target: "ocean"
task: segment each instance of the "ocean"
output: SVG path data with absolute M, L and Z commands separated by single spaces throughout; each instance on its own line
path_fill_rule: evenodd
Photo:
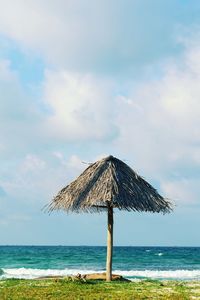
M 75 275 L 78 273 L 87 274 L 85 273 L 101 272 L 105 272 L 106 247 L 96 246 L 0 246 L 0 279 L 9 278 L 27 278 L 31 279 L 43 276 L 58 275 Z M 119 274 L 132 280 L 147 278 L 155 279 L 200 280 L 200 247 L 114 247 L 113 260 L 113 273 Z

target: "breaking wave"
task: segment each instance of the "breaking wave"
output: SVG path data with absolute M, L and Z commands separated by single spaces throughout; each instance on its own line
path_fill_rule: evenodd
M 28 279 L 32 279 L 40 277 L 53 276 L 58 276 L 77 275 L 78 273 L 85 274 L 89 274 L 97 272 L 93 270 L 89 270 L 69 269 L 65 269 L 61 270 L 57 269 L 42 269 L 22 268 L 13 268 L 11 269 L 1 269 L 3 270 L 2 278 L 15 278 Z
M 163 256 L 163 253 L 161 252 L 159 253 L 154 254 L 158 256 Z
M 139 277 L 143 278 L 162 279 L 167 279 L 186 280 L 200 280 L 200 270 L 165 270 L 167 271 L 159 270 L 135 270 L 127 271 L 115 270 L 116 273 L 125 277 L 132 277 L 139 278 Z
M 78 273 L 83 274 L 89 274 L 99 272 L 96 270 L 72 269 L 65 269 L 61 270 L 55 269 L 42 269 L 20 268 L 5 269 L 0 269 L 0 279 L 9 278 L 34 279 L 34 278 L 50 276 L 58 276 L 77 275 Z M 131 279 L 138 278 L 165 279 L 188 280 L 200 280 L 200 270 L 169 270 L 165 271 L 161 270 L 132 270 L 128 271 L 118 270 L 114 270 L 113 273 L 118 274 Z

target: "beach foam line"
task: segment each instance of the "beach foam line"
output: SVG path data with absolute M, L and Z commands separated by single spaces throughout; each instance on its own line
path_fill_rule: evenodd
M 163 279 L 167 279 L 188 280 L 200 280 L 200 270 L 169 270 L 165 271 L 159 270 L 133 270 L 129 271 L 125 270 L 113 270 L 113 274 L 117 274 L 130 279 L 133 278 L 140 278 Z M 28 279 L 32 279 L 40 277 L 53 276 L 60 276 L 77 275 L 78 273 L 83 274 L 102 273 L 102 271 L 95 270 L 73 269 L 65 269 L 61 270 L 55 269 L 40 269 L 22 268 L 2 269 L 2 270 L 3 272 L 0 277 L 1 279 L 6 278 L 15 278 Z
M 181 280 L 181 279 L 185 280 L 186 279 L 191 280 L 196 279 L 200 279 L 200 270 L 164 270 L 166 271 L 158 270 L 133 270 L 129 271 L 115 270 L 116 274 L 118 274 L 125 277 L 149 278 L 156 279 L 177 279 Z
M 87 270 L 81 269 L 83 270 L 75 269 L 65 269 L 61 270 L 57 269 L 40 269 L 24 268 L 20 268 L 4 269 L 3 267 L 3 273 L 0 277 L 7 278 L 15 278 L 32 279 L 40 277 L 53 276 L 60 276 L 77 275 L 78 273 L 85 274 L 91 274 L 97 272 L 94 270 Z

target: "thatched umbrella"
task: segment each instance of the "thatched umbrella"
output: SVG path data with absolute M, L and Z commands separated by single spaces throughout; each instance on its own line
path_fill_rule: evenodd
M 148 183 L 141 177 L 136 174 L 129 166 L 120 160 L 112 156 L 108 156 L 92 164 L 75 180 L 61 190 L 54 198 L 48 207 L 48 211 L 61 210 L 76 212 L 95 212 L 108 211 L 107 244 L 107 253 L 106 276 L 106 280 L 109 281 L 112 279 L 112 261 L 113 239 L 113 209 L 117 208 L 121 210 L 134 211 L 140 211 L 158 212 L 166 213 L 171 211 L 172 209 L 171 203 L 158 194 L 158 192 Z

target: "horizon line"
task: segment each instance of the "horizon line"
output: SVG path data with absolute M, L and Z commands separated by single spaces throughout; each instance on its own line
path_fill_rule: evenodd
M 85 244 L 81 245 L 73 245 L 55 244 L 0 244 L 0 247 L 103 247 L 107 248 L 107 246 L 105 245 L 89 245 Z M 200 244 L 199 246 L 195 245 L 197 246 L 186 245 L 188 246 L 180 245 L 115 245 L 114 248 L 119 247 L 126 247 L 145 248 L 153 248 L 157 247 L 162 248 L 200 248 Z

